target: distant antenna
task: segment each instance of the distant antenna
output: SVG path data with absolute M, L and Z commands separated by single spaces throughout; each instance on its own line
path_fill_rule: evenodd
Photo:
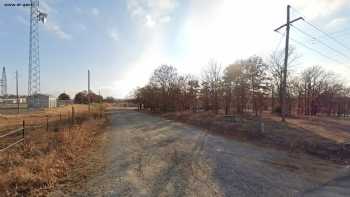
M 29 96 L 40 92 L 40 65 L 39 44 L 39 27 L 38 23 L 40 22 L 44 23 L 46 22 L 47 14 L 45 13 L 40 12 L 39 7 L 39 0 L 31 0 L 30 19 L 30 33 L 29 54 L 29 67 L 28 88 L 28 94 Z
M 2 72 L 2 77 L 0 82 L 1 90 L 1 94 L 2 96 L 6 96 L 7 94 L 7 83 L 6 70 L 4 66 Z

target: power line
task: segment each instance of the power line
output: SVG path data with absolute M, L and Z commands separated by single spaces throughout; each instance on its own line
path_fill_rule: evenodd
M 334 41 L 340 45 L 344 48 L 350 51 L 350 48 L 345 45 L 341 42 L 339 41 L 335 38 L 326 32 L 325 32 L 316 26 L 309 22 L 305 20 L 305 22 L 316 29 L 321 32 L 327 37 Z
M 283 34 L 279 32 L 278 32 L 281 36 L 278 42 L 274 51 L 275 52 L 277 52 L 279 47 L 280 47 L 281 44 L 284 37 L 286 33 L 285 31 Z
M 335 42 L 344 48 L 350 51 L 350 48 L 345 45 L 341 42 L 339 41 L 328 33 L 322 30 L 322 29 L 315 25 L 310 22 L 303 17 L 304 18 L 304 22 L 306 23 L 315 29 L 322 33 L 327 37 Z M 303 14 L 299 11 L 292 7 L 292 9 L 302 15 L 305 15 Z
M 313 51 L 318 54 L 326 58 L 338 63 L 338 64 L 345 65 L 345 63 L 339 61 L 333 58 L 328 56 L 321 52 L 306 45 L 300 41 L 296 40 L 297 39 L 290 38 L 293 42 L 302 46 L 312 51 Z M 278 32 L 278 33 L 282 35 L 282 33 Z
M 313 39 L 313 40 L 317 41 L 328 48 L 347 58 L 350 60 L 350 57 L 348 56 L 344 53 L 328 45 L 315 37 L 308 33 L 307 33 L 299 28 L 295 27 L 297 26 L 291 25 L 293 28 L 305 35 Z
M 292 38 L 290 39 L 295 43 L 300 45 L 318 54 L 328 59 L 338 63 L 338 64 L 345 65 L 345 63 L 341 62 L 338 60 L 326 55 L 323 53 L 317 50 L 302 43 L 302 42 Z
M 331 35 L 338 38 L 337 39 L 337 40 L 342 41 L 344 37 L 346 37 L 350 36 L 350 28 L 344 28 L 344 29 L 337 31 L 329 32 L 329 35 Z M 321 38 L 325 38 L 328 37 L 323 34 L 316 37 Z
M 331 35 L 336 35 L 337 33 L 337 35 L 341 34 L 348 33 L 350 32 L 350 28 L 344 28 L 344 29 L 329 33 Z

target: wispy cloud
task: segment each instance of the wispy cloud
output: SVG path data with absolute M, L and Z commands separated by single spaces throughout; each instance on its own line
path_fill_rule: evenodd
M 99 16 L 100 14 L 100 13 L 99 9 L 95 8 L 92 8 L 91 13 L 95 16 Z
M 80 7 L 76 7 L 75 10 L 76 13 L 81 14 L 83 12 L 81 8 Z
M 43 24 L 39 24 L 41 25 L 49 32 L 53 33 L 55 35 L 59 38 L 64 40 L 68 40 L 72 39 L 72 36 L 64 31 L 61 26 L 57 24 L 53 17 L 49 17 L 47 23 Z M 16 15 L 16 20 L 23 25 L 28 26 L 29 26 L 29 19 L 25 19 L 22 15 L 18 15 L 17 17 Z M 46 8 L 46 9 L 50 10 L 54 12 L 52 8 L 47 4 L 44 4 Z
M 58 37 L 59 39 L 68 40 L 72 39 L 72 37 L 69 33 L 65 32 L 55 19 L 55 15 L 58 13 L 57 11 L 52 4 L 56 3 L 54 2 L 56 1 L 41 1 L 40 4 L 40 9 L 44 12 L 48 13 L 48 18 L 47 23 L 46 23 L 43 25 L 47 31 L 52 33 Z
M 149 27 L 154 27 L 156 23 L 156 22 L 152 16 L 151 15 L 147 15 L 145 16 L 146 20 L 145 25 Z
M 119 41 L 119 35 L 116 29 L 110 29 L 108 32 L 108 36 L 113 40 L 115 41 Z
M 349 18 L 345 17 L 339 17 L 332 19 L 327 25 L 326 23 L 326 28 L 332 30 L 333 32 L 336 28 L 337 29 L 341 28 L 347 24 L 348 24 L 349 20 Z
M 53 22 L 48 22 L 44 25 L 45 27 L 48 31 L 53 33 L 61 39 L 65 40 L 69 40 L 72 39 L 72 36 L 69 34 L 63 31 L 61 27 L 57 24 Z
M 40 1 L 40 7 L 41 11 L 52 14 L 58 13 L 57 12 L 48 2 L 49 1 Z
M 300 9 L 306 16 L 307 17 L 314 20 L 322 18 L 330 17 L 337 13 L 338 11 L 349 8 L 350 6 L 350 1 L 348 0 L 306 0 L 308 1 L 302 0 L 289 0 L 288 2 L 293 6 L 294 6 Z
M 163 23 L 167 23 L 171 21 L 171 16 L 174 9 L 178 6 L 178 2 L 175 0 L 129 0 L 127 5 L 130 16 L 139 20 L 145 25 L 149 27 L 152 27 L 159 24 Z
M 86 31 L 87 29 L 87 27 L 83 24 L 76 24 L 77 29 L 81 31 Z

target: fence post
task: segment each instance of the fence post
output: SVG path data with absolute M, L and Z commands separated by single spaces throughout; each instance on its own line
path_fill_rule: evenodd
M 103 113 L 102 114 L 103 110 L 103 106 L 104 105 L 100 104 L 100 119 L 102 119 Z
M 46 118 L 46 129 L 48 132 L 49 128 L 49 115 L 47 115 Z
M 72 125 L 74 125 L 75 117 L 75 111 L 73 106 L 72 108 Z
M 24 140 L 25 137 L 25 120 L 23 120 L 22 125 L 22 136 Z
M 23 141 L 22 143 L 23 147 L 22 145 L 23 151 L 24 154 L 25 152 L 25 120 L 23 120 L 22 125 L 22 135 Z

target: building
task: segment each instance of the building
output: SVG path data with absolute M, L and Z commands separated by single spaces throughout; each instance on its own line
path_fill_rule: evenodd
M 33 94 L 35 95 L 28 96 L 27 102 L 28 104 L 28 108 L 53 108 L 57 107 L 57 100 L 56 98 L 49 95 L 41 94 Z
M 15 97 L 0 97 L 0 104 L 17 104 L 17 98 Z M 18 101 L 20 104 L 25 104 L 26 102 L 26 97 L 20 97 L 19 96 Z
M 60 107 L 74 104 L 73 100 L 57 100 L 57 106 Z

